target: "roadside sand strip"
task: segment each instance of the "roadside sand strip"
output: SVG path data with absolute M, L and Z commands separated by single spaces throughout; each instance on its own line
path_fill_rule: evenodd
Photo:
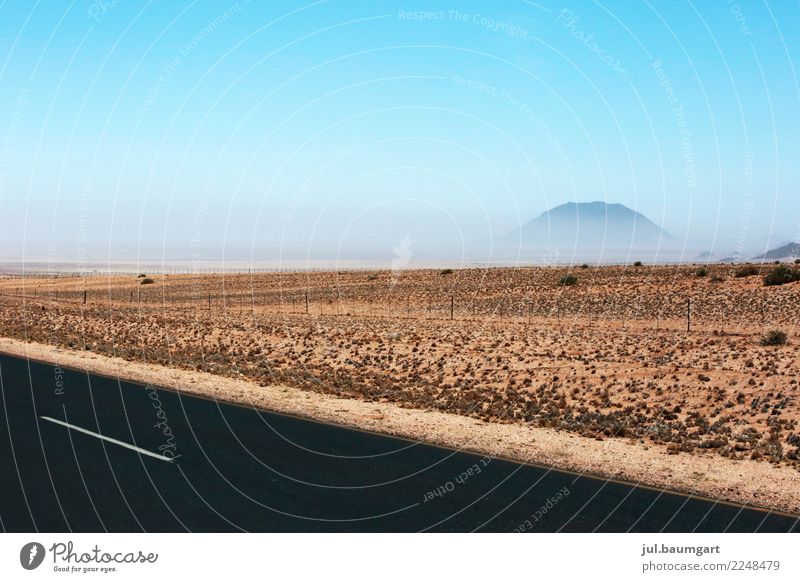
M 177 369 L 5 338 L 0 338 L 0 352 L 12 355 L 56 364 L 97 374 L 175 390 L 179 392 L 246 406 L 293 415 L 489 455 L 677 491 L 796 514 L 800 514 L 800 471 L 749 460 L 735 461 L 710 454 L 696 455 L 667 455 L 665 446 L 649 444 L 643 445 L 623 439 L 595 440 L 565 432 L 512 424 L 496 424 L 436 411 L 401 408 L 395 405 L 340 398 L 284 386 L 263 387 L 252 382 L 195 371 Z

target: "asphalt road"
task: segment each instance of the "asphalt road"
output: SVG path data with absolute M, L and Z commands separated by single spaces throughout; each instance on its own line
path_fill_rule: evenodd
M 0 424 L 0 529 L 13 532 L 264 531 L 561 531 L 716 532 L 787 531 L 800 529 L 794 518 L 494 459 L 209 401 L 74 371 L 60 371 L 51 365 L 0 355 Z

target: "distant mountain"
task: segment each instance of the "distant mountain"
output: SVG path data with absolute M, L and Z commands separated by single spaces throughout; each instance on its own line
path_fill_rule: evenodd
M 720 263 L 734 263 L 748 260 L 746 256 L 742 251 L 736 250 L 731 254 L 715 260 Z
M 609 204 L 602 202 L 576 203 L 570 202 L 550 209 L 508 235 L 507 240 L 511 242 L 521 241 L 523 246 L 557 248 L 563 251 L 573 250 L 610 251 L 654 251 L 664 247 L 674 248 L 678 241 L 668 233 L 645 216 L 621 204 Z
M 793 260 L 800 257 L 800 243 L 791 242 L 771 250 L 752 259 L 756 261 Z

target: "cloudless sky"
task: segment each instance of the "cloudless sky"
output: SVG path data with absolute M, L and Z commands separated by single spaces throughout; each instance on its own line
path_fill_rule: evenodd
M 49 246 L 60 259 L 75 259 L 87 252 L 118 257 L 149 253 L 274 257 L 284 248 L 391 250 L 407 234 L 421 248 L 501 235 L 553 206 L 570 201 L 604 200 L 629 205 L 677 235 L 724 253 L 737 245 L 758 248 L 770 233 L 772 245 L 800 237 L 800 83 L 798 73 L 800 5 L 795 2 L 536 2 L 411 2 L 323 0 L 315 2 L 148 2 L 118 1 L 28 2 L 0 0 L 0 209 L 3 255 L 41 256 Z

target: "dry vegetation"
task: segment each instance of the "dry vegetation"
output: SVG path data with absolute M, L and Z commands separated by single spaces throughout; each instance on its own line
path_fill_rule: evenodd
M 567 430 L 598 439 L 617 437 L 663 446 L 670 453 L 758 459 L 800 468 L 799 410 L 800 340 L 796 339 L 800 281 L 765 287 L 762 277 L 772 266 L 756 267 L 747 275 L 739 268 L 719 265 L 702 268 L 688 266 L 491 269 L 485 270 L 313 273 L 266 273 L 234 275 L 151 275 L 152 284 L 142 285 L 142 277 L 8 278 L 0 281 L 1 335 L 251 380 L 263 384 L 282 383 L 313 391 L 413 407 L 438 409 L 501 423 L 521 423 Z M 770 332 L 787 333 L 786 343 L 764 341 Z M 691 333 L 687 332 L 687 302 L 691 301 Z M 569 274 L 577 278 L 571 284 L 562 283 Z

